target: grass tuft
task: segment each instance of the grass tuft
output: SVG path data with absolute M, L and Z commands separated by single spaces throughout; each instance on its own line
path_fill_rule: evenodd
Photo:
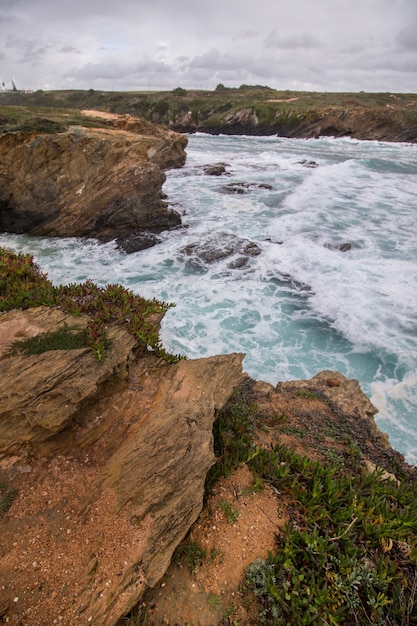
M 15 488 L 8 487 L 5 483 L 1 482 L 0 485 L 0 515 L 7 513 L 16 497 L 18 492 L 19 491 Z
M 40 354 L 52 350 L 67 350 L 80 349 L 87 346 L 87 335 L 86 331 L 79 331 L 65 324 L 55 331 L 46 332 L 39 335 L 27 338 L 13 342 L 7 356 L 12 356 L 17 354 L 32 355 Z
M 193 575 L 201 565 L 206 557 L 206 552 L 202 546 L 198 542 L 192 541 L 186 541 L 179 545 L 175 552 L 174 559 L 177 563 L 185 563 Z

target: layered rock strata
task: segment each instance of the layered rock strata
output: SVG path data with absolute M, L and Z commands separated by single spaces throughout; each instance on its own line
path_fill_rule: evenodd
M 105 119 L 101 128 L 71 127 L 64 133 L 42 134 L 34 132 L 20 132 L 8 133 L 0 137 L 0 231 L 62 237 L 93 237 L 106 241 L 134 232 L 146 231 L 156 233 L 180 226 L 181 217 L 163 201 L 161 191 L 165 176 L 164 169 L 182 166 L 185 161 L 186 137 L 137 119 L 124 116 L 114 116 L 111 120 Z

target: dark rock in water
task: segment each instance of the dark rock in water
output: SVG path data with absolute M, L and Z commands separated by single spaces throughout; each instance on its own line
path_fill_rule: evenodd
M 220 162 L 215 164 L 209 165 L 204 165 L 203 170 L 206 175 L 215 176 L 220 176 L 224 174 L 230 175 L 228 171 L 227 173 L 226 167 L 229 167 L 229 165 L 225 163 Z
M 194 262 L 199 266 L 214 263 L 235 255 L 240 255 L 235 259 L 227 266 L 232 269 L 243 267 L 248 262 L 249 258 L 260 254 L 261 250 L 257 244 L 246 239 L 242 239 L 228 233 L 216 233 L 210 235 L 204 239 L 188 245 L 181 249 L 181 252 L 190 257 L 193 257 Z
M 331 250 L 338 250 L 342 252 L 346 252 L 352 249 L 352 244 L 348 242 L 344 242 L 346 243 L 336 244 L 325 244 L 325 247 Z
M 246 266 L 248 262 L 248 257 L 244 256 L 239 256 L 234 260 L 229 263 L 228 266 L 229 269 L 240 269 Z
M 255 183 L 239 182 L 231 183 L 227 185 L 223 186 L 219 189 L 224 193 L 229 194 L 247 194 L 256 189 L 261 189 L 272 190 L 272 186 L 266 183 Z
M 137 233 L 132 233 L 121 236 L 116 239 L 116 243 L 118 248 L 129 254 L 152 247 L 157 244 L 161 241 L 155 234 L 147 232 L 141 232 Z
M 278 240 L 273 240 L 269 237 L 265 239 L 265 241 L 280 245 L 281 245 L 285 242 Z
M 312 160 L 302 159 L 304 160 L 298 161 L 298 164 L 305 166 L 303 167 L 314 168 L 318 167 L 318 163 Z

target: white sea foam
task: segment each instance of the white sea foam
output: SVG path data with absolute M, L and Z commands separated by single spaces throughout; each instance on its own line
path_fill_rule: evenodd
M 415 199 L 417 195 L 416 146 L 340 139 L 292 140 L 274 137 L 235 137 L 195 135 L 190 137 L 186 167 L 168 172 L 165 190 L 187 227 L 164 235 L 164 241 L 157 247 L 127 256 L 116 249 L 114 243 L 101 245 L 94 241 L 41 239 L 0 235 L 0 244 L 31 253 L 56 284 L 92 279 L 100 283 L 119 282 L 148 297 L 158 297 L 177 305 L 168 311 L 162 326 L 162 338 L 167 349 L 194 357 L 236 351 L 246 353 L 244 367 L 253 377 L 273 382 L 310 377 L 323 369 L 334 369 L 358 380 L 380 411 L 377 421 L 390 435 L 391 443 L 405 454 L 410 462 L 417 463 L 417 296 L 417 242 L 415 222 Z M 219 248 L 227 244 L 224 233 L 256 242 L 262 252 L 240 269 L 231 269 L 228 257 L 209 263 L 183 249 L 208 239 Z M 230 176 L 215 177 L 203 175 L 203 164 L 227 162 Z M 239 181 L 252 184 L 247 194 L 229 196 L 222 187 Z M 352 249 L 344 252 L 338 246 L 349 243 Z M 256 184 L 272 185 L 272 189 L 260 188 Z

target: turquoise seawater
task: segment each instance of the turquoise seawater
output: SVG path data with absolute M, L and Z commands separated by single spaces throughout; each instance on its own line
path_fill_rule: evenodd
M 325 138 L 306 140 L 292 140 L 275 137 L 236 137 L 190 135 L 185 167 L 168 172 L 164 190 L 175 209 L 181 213 L 185 228 L 164 234 L 161 245 L 129 256 L 117 250 L 113 242 L 102 246 L 93 240 L 32 238 L 6 234 L 0 235 L 0 244 L 31 253 L 56 284 L 92 279 L 101 284 L 117 281 L 147 297 L 157 297 L 176 304 L 165 316 L 161 335 L 166 348 L 192 358 L 236 351 L 245 353 L 244 368 L 252 377 L 272 382 L 311 377 L 323 369 L 333 369 L 358 380 L 379 411 L 375 419 L 381 429 L 389 434 L 391 444 L 405 455 L 409 462 L 417 464 L 417 147 L 413 145 Z M 240 268 L 230 267 L 230 258 L 222 258 L 221 251 L 235 237 L 255 242 L 261 251 Z M 204 175 L 203 165 L 226 162 L 229 174 L 218 177 Z M 197 255 L 195 245 L 217 249 L 217 261 L 208 262 Z M 223 187 L 238 183 L 248 184 L 242 194 L 227 194 Z M 343 252 L 340 245 L 349 243 L 351 248 Z

